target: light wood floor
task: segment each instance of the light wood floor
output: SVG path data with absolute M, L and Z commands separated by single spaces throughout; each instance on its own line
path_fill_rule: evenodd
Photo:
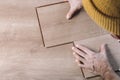
M 38 15 L 37 17 L 36 11 L 36 7 L 48 4 L 59 2 L 61 2 L 61 0 L 1 0 L 0 3 L 0 80 L 84 80 L 85 76 L 83 73 L 85 74 L 86 73 L 91 74 L 88 72 L 84 72 L 78 67 L 74 61 L 74 57 L 73 57 L 71 48 L 74 44 L 68 42 L 72 42 L 76 40 L 85 40 L 89 38 L 103 35 L 107 34 L 107 32 L 102 30 L 102 29 L 95 24 L 87 15 L 83 9 L 80 15 L 80 12 L 79 15 L 73 18 L 72 20 L 68 21 L 65 19 L 65 15 L 68 11 L 69 7 L 67 3 L 57 4 L 52 6 L 48 6 L 43 8 L 37 8 Z M 93 77 L 95 78 L 90 78 L 90 80 L 102 80 L 98 77 Z M 64 45 L 56 46 L 54 45 L 58 45 L 60 44 L 64 44 Z M 46 48 L 47 47 L 51 47 L 49 46 L 54 46 L 56 47 Z M 43 30 L 40 30 L 40 26 L 41 28 Z M 42 33 L 42 35 L 40 31 L 44 32 Z M 70 44 L 65 44 L 63 43 L 68 43 Z M 40 21 L 37 20 L 40 19 Z M 83 19 L 80 18 L 82 17 Z M 53 24 L 48 24 L 51 23 Z M 43 40 L 44 37 L 44 42 Z

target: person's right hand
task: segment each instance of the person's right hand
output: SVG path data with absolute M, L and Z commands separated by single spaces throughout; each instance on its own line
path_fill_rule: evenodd
M 73 49 L 73 55 L 75 56 L 76 60 L 76 61 L 80 67 L 91 70 L 92 71 L 95 73 L 96 73 L 102 76 L 105 75 L 106 72 L 111 71 L 112 71 L 112 68 L 110 64 L 109 63 L 107 56 L 106 45 L 102 45 L 99 52 L 95 52 L 89 49 L 84 46 L 80 45 L 77 45 L 71 49 Z
M 71 19 L 74 13 L 82 8 L 82 0 L 66 0 L 64 1 L 68 1 L 70 5 L 70 9 L 66 16 L 66 20 L 67 18 L 69 21 L 70 17 Z

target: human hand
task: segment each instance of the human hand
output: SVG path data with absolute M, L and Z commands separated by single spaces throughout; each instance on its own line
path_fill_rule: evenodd
M 76 61 L 79 67 L 80 66 L 82 68 L 84 68 L 90 70 L 99 75 L 103 76 L 106 72 L 111 71 L 112 71 L 112 68 L 109 63 L 106 52 L 106 45 L 104 45 L 106 44 L 102 45 L 99 52 L 95 52 L 81 45 L 76 45 L 76 47 L 74 47 L 71 49 L 75 52 L 73 52 L 74 57 L 75 55 Z
M 66 0 L 64 1 L 68 1 L 70 5 L 70 9 L 66 16 L 66 19 L 70 19 L 76 11 L 80 10 L 82 7 L 82 0 Z

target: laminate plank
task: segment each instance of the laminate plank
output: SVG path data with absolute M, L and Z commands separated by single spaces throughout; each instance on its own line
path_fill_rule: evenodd
M 1 52 L 0 55 L 0 80 L 83 80 L 83 76 L 80 69 L 77 66 L 74 61 L 74 59 L 72 53 L 72 49 L 71 51 L 72 44 L 70 44 L 66 45 L 47 49 L 43 47 L 40 47 L 40 45 L 33 41 L 34 42 L 29 42 L 28 40 L 27 44 L 22 45 L 19 43 L 12 43 L 5 46 L 0 46 L 1 47 L 0 52 Z
M 0 8 L 11 7 L 12 5 L 15 9 L 16 7 L 23 8 L 33 8 L 44 5 L 53 3 L 58 2 L 64 1 L 62 0 L 34 0 L 36 1 L 30 0 L 1 0 L 0 3 L 1 1 L 0 6 L 5 6 Z
M 33 0 L 35 1 L 31 0 L 1 0 L 0 3 L 0 11 L 1 9 L 0 16 L 0 23 L 1 21 L 0 26 L 1 26 L 0 29 L 0 41 L 4 43 L 5 41 L 6 43 L 17 42 L 22 44 L 26 44 L 28 41 L 29 38 L 29 41 L 36 41 L 36 43 L 39 39 L 39 45 L 43 46 L 43 43 L 41 38 L 41 34 L 39 28 L 37 17 L 35 9 L 35 7 L 43 5 L 52 3 L 61 1 L 59 0 Z
M 0 16 L 0 41 L 0 80 L 51 80 L 81 80 L 83 79 L 82 76 L 80 69 L 75 65 L 72 54 L 71 50 L 72 44 L 61 46 L 55 48 L 47 49 L 43 47 L 42 46 L 41 33 L 40 35 L 39 27 L 35 11 L 35 6 L 39 6 L 40 5 L 44 2 L 45 5 L 47 1 L 48 2 L 52 2 L 56 0 L 31 0 L 1 0 L 0 3 L 0 11 L 1 9 Z
M 81 44 L 87 46 L 89 48 L 90 48 L 95 51 L 99 51 L 99 48 L 101 44 L 106 43 L 108 44 L 108 50 L 107 48 L 108 54 L 108 58 L 114 70 L 115 70 L 119 69 L 120 63 L 120 57 L 119 59 L 120 55 L 119 52 L 120 54 L 120 48 L 119 50 L 120 46 L 120 43 L 115 39 L 114 39 L 109 35 L 105 35 L 103 36 L 91 38 L 84 40 L 76 41 L 74 42 L 76 46 L 76 44 Z M 86 77 L 96 76 L 96 75 L 87 70 L 84 70 L 85 77 L 88 78 Z
M 107 33 L 103 30 L 99 27 L 91 20 L 83 9 L 80 11 L 79 15 L 78 15 L 74 17 L 70 20 L 66 20 L 65 15 L 66 17 L 66 15 L 69 10 L 69 4 L 67 3 L 59 3 L 61 4 L 56 4 L 48 6 L 37 8 L 38 13 L 42 30 L 43 35 L 45 44 L 45 47 L 49 47 L 52 46 L 66 43 L 71 42 L 75 40 L 81 40 L 86 39 L 92 37 L 99 36 Z

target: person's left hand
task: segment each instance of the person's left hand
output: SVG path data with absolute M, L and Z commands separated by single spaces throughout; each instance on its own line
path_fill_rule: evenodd
M 99 52 L 95 52 L 89 49 L 84 46 L 80 45 L 76 45 L 78 46 L 72 48 L 74 52 L 73 53 L 74 57 L 75 55 L 76 61 L 80 67 L 93 71 L 93 72 L 98 74 L 99 75 L 103 76 L 106 72 L 111 71 L 112 71 L 112 68 L 110 64 L 109 63 L 107 56 L 106 45 L 104 45 L 106 44 L 102 45 Z
M 82 0 L 65 0 L 63 1 L 68 1 L 70 5 L 70 9 L 66 16 L 66 20 L 67 18 L 69 21 L 70 17 L 71 19 L 74 13 L 82 8 Z

